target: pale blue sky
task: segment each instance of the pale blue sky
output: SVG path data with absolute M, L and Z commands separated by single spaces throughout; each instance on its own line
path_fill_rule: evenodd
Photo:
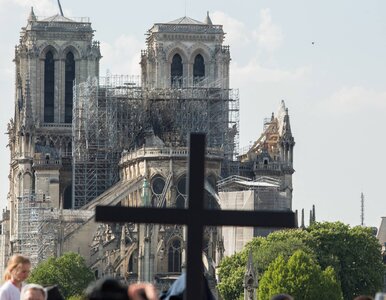
M 129 1 L 61 0 L 65 15 L 71 17 L 90 17 L 95 33 L 95 39 L 100 41 L 102 54 L 101 73 L 109 69 L 112 74 L 139 75 L 140 50 L 145 48 L 145 33 L 155 22 L 167 22 L 185 15 L 203 21 L 208 10 L 214 24 L 223 24 L 226 35 L 225 43 L 231 46 L 231 86 L 240 90 L 240 147 L 246 146 L 262 133 L 263 119 L 277 111 L 280 102 L 283 98 L 288 106 L 295 142 L 293 209 L 310 209 L 315 203 L 317 220 L 340 221 L 354 225 L 360 224 L 360 193 L 365 193 L 365 224 L 378 227 L 382 216 L 386 216 L 386 198 L 383 184 L 386 184 L 386 143 L 384 122 L 386 118 L 386 17 L 386 2 L 382 0 L 326 0 L 322 1 L 302 0 L 263 0 L 231 1 L 225 0 L 197 1 Z M 8 120 L 13 116 L 14 67 L 12 62 L 15 46 L 18 42 L 20 27 L 25 26 L 31 5 L 38 16 L 49 16 L 58 13 L 57 3 L 53 0 L 0 0 L 0 85 L 2 108 L 0 112 L 0 127 L 5 133 Z M 9 155 L 6 135 L 0 135 L 0 208 L 5 206 L 8 189 L 8 171 Z

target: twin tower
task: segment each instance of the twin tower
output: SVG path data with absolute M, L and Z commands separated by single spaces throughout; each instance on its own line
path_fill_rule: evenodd
M 85 82 L 90 78 L 99 77 L 99 63 L 101 56 L 99 42 L 93 40 L 94 32 L 88 18 L 70 19 L 59 14 L 45 19 L 38 19 L 31 8 L 27 26 L 22 28 L 19 44 L 15 47 L 15 115 L 8 128 L 11 152 L 10 189 L 8 204 L 9 209 L 16 203 L 16 198 L 28 194 L 34 194 L 38 197 L 48 197 L 54 207 L 74 208 L 72 185 L 72 156 L 73 140 L 72 133 L 74 102 L 74 85 Z M 230 57 L 229 48 L 222 45 L 225 36 L 221 25 L 213 25 L 208 15 L 204 23 L 185 17 L 168 23 L 156 24 L 148 31 L 147 48 L 141 52 L 141 70 L 142 88 L 147 89 L 178 87 L 207 86 L 211 85 L 225 89 L 229 89 L 229 67 Z

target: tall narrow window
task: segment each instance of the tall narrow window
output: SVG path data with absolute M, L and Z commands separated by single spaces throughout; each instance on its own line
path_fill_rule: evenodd
M 132 254 L 129 259 L 128 268 L 128 272 L 131 273 L 134 271 L 134 262 L 133 260 L 134 254 Z
M 46 55 L 45 61 L 44 76 L 44 122 L 49 123 L 53 123 L 54 121 L 54 74 L 55 70 L 53 54 L 50 50 Z
M 72 207 L 72 185 L 70 185 L 66 187 L 63 194 L 63 209 L 71 209 Z
M 72 52 L 69 52 L 66 57 L 65 66 L 65 123 L 72 123 L 72 119 L 73 99 L 73 85 L 75 77 L 75 63 L 74 56 Z
M 168 251 L 168 272 L 181 272 L 181 244 L 180 240 L 176 239 L 174 239 L 170 245 Z
M 181 87 L 182 85 L 182 80 L 183 70 L 182 59 L 180 55 L 179 54 L 175 54 L 173 57 L 171 67 L 171 86 L 174 87 Z
M 203 55 L 199 54 L 195 57 L 193 68 L 193 77 L 195 82 L 197 82 L 202 81 L 205 76 L 205 67 Z

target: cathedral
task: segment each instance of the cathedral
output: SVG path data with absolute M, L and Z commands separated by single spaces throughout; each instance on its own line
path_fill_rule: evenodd
M 184 269 L 186 237 L 185 228 L 175 225 L 137 224 L 101 224 L 94 221 L 95 205 L 172 207 L 187 208 L 187 164 L 189 155 L 188 138 L 190 132 L 206 132 L 205 179 L 205 206 L 210 209 L 245 209 L 292 210 L 293 139 L 288 111 L 283 100 L 277 113 L 265 121 L 262 133 L 245 153 L 239 153 L 239 103 L 238 90 L 230 88 L 230 47 L 223 44 L 225 35 L 222 25 L 214 25 L 208 13 L 203 22 L 185 16 L 170 22 L 154 24 L 147 32 L 146 49 L 141 51 L 140 76 L 108 75 L 102 78 L 99 73 L 99 63 L 102 56 L 98 41 L 94 40 L 94 30 L 88 18 L 70 19 L 61 13 L 48 18 L 38 18 L 31 7 L 26 27 L 22 27 L 19 42 L 15 49 L 15 86 L 14 115 L 8 125 L 10 155 L 9 190 L 6 209 L 1 222 L 0 247 L 0 271 L 11 254 L 22 253 L 30 257 L 34 265 L 47 258 L 71 251 L 81 254 L 97 277 L 114 276 L 128 282 L 143 280 L 154 282 L 161 288 L 169 285 Z M 206 273 L 214 286 L 216 278 L 216 267 L 224 256 L 238 251 L 254 236 L 267 234 L 271 229 L 216 228 L 206 227 L 204 235 L 203 259 Z

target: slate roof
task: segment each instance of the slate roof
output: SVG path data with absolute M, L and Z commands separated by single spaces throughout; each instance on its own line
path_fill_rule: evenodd
M 40 21 L 47 22 L 75 22 L 74 20 L 70 19 L 59 14 L 56 14 L 56 15 L 46 18 Z
M 166 24 L 187 24 L 202 25 L 206 25 L 205 23 L 198 21 L 186 16 L 179 18 L 175 20 L 169 22 Z

